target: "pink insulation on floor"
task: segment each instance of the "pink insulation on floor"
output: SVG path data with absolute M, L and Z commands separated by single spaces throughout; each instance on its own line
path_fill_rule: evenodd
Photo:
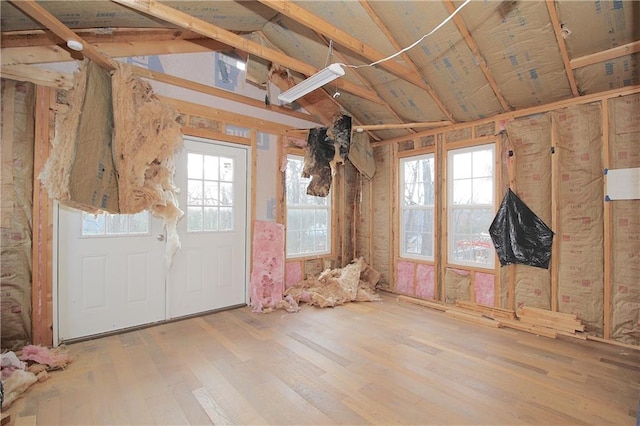
M 415 271 L 415 267 L 414 263 L 409 262 L 405 262 L 399 261 L 397 267 L 397 276 L 396 291 L 403 294 L 410 295 L 414 295 L 415 293 L 414 289 Z
M 254 312 L 261 312 L 266 308 L 274 308 L 283 299 L 285 267 L 284 242 L 284 225 L 278 223 L 265 221 L 256 221 L 254 226 L 253 243 L 253 261 L 250 285 L 250 304 Z
M 285 268 L 286 272 L 285 277 L 286 275 L 285 284 L 285 289 L 288 289 L 294 286 L 303 280 L 302 262 L 287 262 Z
M 434 299 L 435 293 L 435 279 L 434 277 L 435 269 L 433 265 L 423 264 L 418 264 L 416 272 L 416 296 L 423 299 Z
M 474 285 L 475 298 L 475 302 L 482 305 L 494 307 L 494 289 L 495 279 L 494 275 L 484 273 L 476 272 L 474 278 L 475 278 Z

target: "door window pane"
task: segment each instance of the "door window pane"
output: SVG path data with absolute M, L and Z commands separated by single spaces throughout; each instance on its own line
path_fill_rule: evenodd
M 149 213 L 146 211 L 135 214 L 112 214 L 106 213 L 98 214 L 94 214 L 83 212 L 82 219 L 82 236 L 86 237 L 99 236 L 121 236 L 145 234 L 149 233 Z
M 208 155 L 189 153 L 188 158 L 188 191 L 186 212 L 187 216 L 187 232 L 211 232 L 228 231 L 234 229 L 233 218 L 234 196 L 234 160 L 231 158 Z

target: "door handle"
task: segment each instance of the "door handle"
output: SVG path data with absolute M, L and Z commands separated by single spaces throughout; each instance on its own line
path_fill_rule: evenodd
M 158 236 L 156 237 L 158 241 L 165 241 L 165 236 L 162 234 L 158 234 L 160 235 L 156 235 Z

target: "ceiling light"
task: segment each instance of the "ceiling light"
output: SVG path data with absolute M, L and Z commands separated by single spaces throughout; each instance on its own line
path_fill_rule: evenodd
M 299 98 L 316 89 L 328 83 L 345 74 L 344 69 L 339 64 L 334 63 L 296 85 L 278 96 L 279 100 L 286 103 L 291 103 Z
M 68 47 L 69 48 L 75 51 L 77 51 L 79 52 L 83 50 L 83 44 L 77 40 L 69 39 L 66 43 Z

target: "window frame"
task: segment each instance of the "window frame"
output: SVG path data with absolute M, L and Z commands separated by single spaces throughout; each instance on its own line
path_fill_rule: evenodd
M 304 165 L 304 156 L 300 154 L 288 152 L 287 155 L 287 165 L 283 174 L 284 183 L 283 187 L 284 191 L 284 199 L 285 239 L 285 259 L 298 259 L 310 257 L 314 257 L 331 255 L 333 251 L 333 234 L 332 229 L 333 217 L 332 201 L 333 185 L 328 196 L 323 198 L 327 201 L 325 206 L 320 205 L 302 204 L 296 204 L 290 205 L 287 192 L 288 184 L 288 165 L 291 160 L 300 161 Z M 321 210 L 326 211 L 327 222 L 326 227 L 327 232 L 326 249 L 314 251 L 293 253 L 289 253 L 290 244 L 289 239 L 290 224 L 289 223 L 289 209 L 304 210 Z M 301 184 L 310 181 L 310 178 L 305 178 L 298 176 L 298 183 Z M 298 231 L 304 231 L 302 228 Z
M 152 215 L 147 209 L 141 212 L 133 214 L 114 214 L 107 212 L 95 213 L 81 212 L 80 230 L 79 234 L 82 239 L 97 238 L 134 237 L 147 236 L 151 235 L 152 219 Z M 125 232 L 108 232 L 108 223 L 109 217 L 116 218 L 122 218 L 126 221 L 127 231 Z M 140 215 L 146 215 L 146 231 L 140 232 L 131 231 L 131 222 L 134 217 Z M 101 233 L 90 233 L 86 231 L 87 227 L 91 221 L 89 220 L 92 216 L 96 220 L 100 217 L 102 217 Z
M 431 262 L 435 262 L 436 254 L 436 234 L 437 236 L 436 221 L 437 186 L 436 181 L 437 171 L 436 156 L 434 152 L 429 152 L 416 155 L 401 157 L 398 162 L 399 166 L 398 194 L 399 228 L 399 256 L 403 258 Z M 432 173 L 433 177 L 433 197 L 432 204 L 424 204 L 416 206 L 409 206 L 405 204 L 405 163 L 409 161 L 420 161 L 425 159 L 432 159 L 433 167 Z M 407 252 L 405 233 L 405 228 L 406 224 L 404 219 L 406 211 L 430 211 L 432 220 L 431 235 L 432 233 L 431 246 L 431 256 Z
M 187 172 L 186 181 L 187 183 L 185 209 L 186 232 L 190 234 L 221 233 L 235 231 L 235 224 L 233 220 L 236 203 L 234 199 L 236 180 L 235 172 L 236 164 L 236 159 L 228 156 L 207 154 L 200 152 L 192 151 L 194 152 L 187 152 Z M 206 227 L 206 209 L 212 209 L 216 211 L 216 229 L 210 229 Z M 189 162 L 192 157 L 200 157 L 201 163 L 199 169 L 201 176 L 192 176 Z M 207 184 L 215 184 L 217 194 L 215 198 L 215 203 L 207 203 L 206 190 Z M 200 184 L 200 202 L 196 203 L 190 202 L 192 186 L 191 182 Z M 190 222 L 192 211 L 196 209 L 200 211 L 200 229 L 194 229 L 190 228 L 192 222 Z M 207 171 L 206 162 L 207 158 L 216 160 L 216 177 L 206 175 Z M 231 174 L 228 176 L 222 168 L 225 160 L 231 163 Z M 231 218 L 230 223 L 230 227 L 221 227 L 225 214 L 227 218 Z M 225 193 L 230 195 L 230 200 L 224 197 Z M 227 191 L 223 191 L 223 186 L 229 188 Z
M 446 206 L 447 214 L 447 264 L 456 266 L 483 269 L 494 270 L 496 265 L 495 258 L 495 249 L 492 244 L 488 229 L 492 221 L 487 222 L 486 238 L 487 242 L 484 241 L 479 244 L 488 247 L 487 263 L 481 263 L 474 261 L 456 260 L 454 257 L 455 244 L 454 225 L 454 212 L 462 210 L 484 210 L 488 209 L 492 212 L 491 219 L 495 215 L 496 189 L 497 173 L 496 156 L 496 142 L 491 143 L 458 148 L 454 148 L 447 150 L 446 158 L 447 164 Z M 454 166 L 453 157 L 457 154 L 473 153 L 490 149 L 492 158 L 491 163 L 492 172 L 491 175 L 491 199 L 489 203 L 458 204 L 454 204 L 453 193 L 454 177 Z M 476 179 L 486 179 L 488 176 L 474 176 L 473 167 L 472 162 L 471 171 L 471 176 L 464 179 L 471 179 L 472 189 L 473 194 L 473 181 Z M 473 254 L 475 258 L 475 243 L 472 243 Z

